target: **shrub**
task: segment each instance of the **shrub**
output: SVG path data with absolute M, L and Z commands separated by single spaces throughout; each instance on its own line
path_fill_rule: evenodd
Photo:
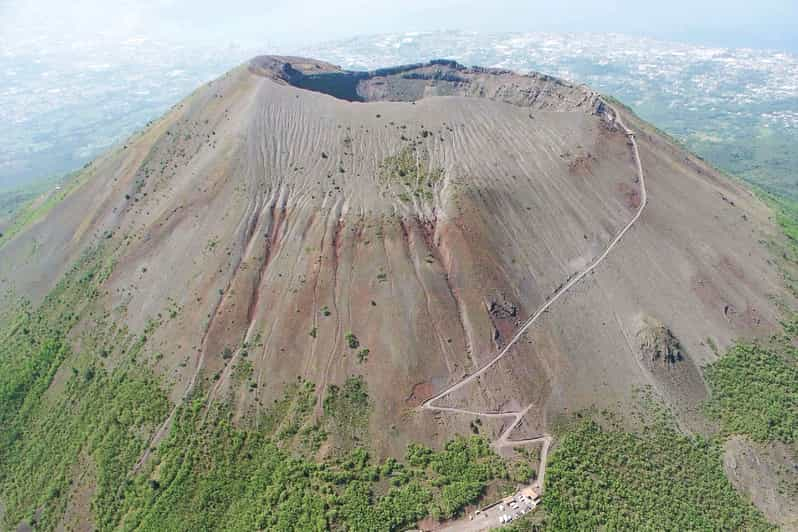
M 350 349 L 356 349 L 358 348 L 360 344 L 358 338 L 351 331 L 346 333 L 345 338 L 347 344 Z

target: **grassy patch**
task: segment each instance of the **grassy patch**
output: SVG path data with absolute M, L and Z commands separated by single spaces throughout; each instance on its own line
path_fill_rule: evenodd
M 415 146 L 405 146 L 397 154 L 387 157 L 382 163 L 380 169 L 380 181 L 389 186 L 398 186 L 402 188 L 395 194 L 401 202 L 411 202 L 414 197 L 423 200 L 431 201 L 433 197 L 432 189 L 443 179 L 444 173 L 442 168 L 430 166 L 428 154 Z
M 20 187 L 0 189 L 0 224 L 11 219 L 23 208 L 36 198 L 52 187 L 56 186 L 59 180 L 51 179 L 45 180 Z
M 328 431 L 334 435 L 337 444 L 344 449 L 351 449 L 365 444 L 368 432 L 369 418 L 372 406 L 367 390 L 365 382 L 361 376 L 350 376 L 341 387 L 332 384 L 328 390 L 323 405 Z
M 316 403 L 315 394 L 315 384 L 298 378 L 297 381 L 287 386 L 283 398 L 275 401 L 258 422 L 262 430 L 274 436 L 278 441 L 290 444 L 293 437 L 298 434 L 307 421 Z
M 771 208 L 783 235 L 782 239 L 771 239 L 767 244 L 772 255 L 778 265 L 783 277 L 785 284 L 794 296 L 798 298 L 798 202 L 771 194 L 759 189 L 758 194 Z M 793 309 L 785 309 L 789 312 Z
M 242 383 L 248 380 L 252 377 L 254 370 L 252 363 L 248 360 L 241 360 L 237 362 L 233 369 L 233 377 L 234 381 L 238 383 Z
M 29 199 L 23 206 L 14 205 L 12 221 L 9 226 L 0 237 L 0 247 L 10 240 L 25 228 L 45 217 L 54 207 L 84 183 L 92 173 L 88 170 L 71 174 L 65 178 L 63 184 L 59 190 L 53 190 L 41 199 Z

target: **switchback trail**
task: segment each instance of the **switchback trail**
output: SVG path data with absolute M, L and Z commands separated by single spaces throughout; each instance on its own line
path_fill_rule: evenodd
M 513 419 L 509 425 L 493 443 L 494 448 L 514 447 L 543 442 L 540 458 L 540 464 L 536 482 L 541 493 L 543 492 L 547 456 L 552 437 L 546 433 L 529 439 L 511 440 L 508 436 L 518 425 L 529 410 L 533 407 L 534 403 L 528 405 L 520 411 L 502 412 L 482 412 L 452 407 L 434 406 L 435 402 L 468 384 L 481 375 L 503 358 L 518 341 L 523 337 L 526 332 L 549 308 L 582 279 L 593 271 L 613 250 L 624 236 L 639 220 L 648 201 L 642 165 L 634 132 L 626 126 L 616 108 L 602 99 L 601 102 L 612 111 L 611 120 L 623 129 L 631 144 L 641 191 L 641 200 L 640 205 L 634 216 L 620 231 L 601 254 L 597 257 L 581 272 L 565 284 L 522 324 L 506 346 L 493 358 L 471 374 L 423 402 L 419 408 L 426 410 L 464 414 L 482 417 L 499 418 L 505 417 Z

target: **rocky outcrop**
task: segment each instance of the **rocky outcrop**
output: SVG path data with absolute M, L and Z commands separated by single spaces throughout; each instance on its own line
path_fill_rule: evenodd
M 644 320 L 644 326 L 637 332 L 637 336 L 640 352 L 643 357 L 651 362 L 659 362 L 665 365 L 675 364 L 683 360 L 682 348 L 670 329 L 654 318 L 649 317 Z

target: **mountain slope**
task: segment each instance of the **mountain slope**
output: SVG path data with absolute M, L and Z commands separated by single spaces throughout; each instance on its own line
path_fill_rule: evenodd
M 321 417 L 325 395 L 353 375 L 362 375 L 374 409 L 364 427 L 335 426 L 319 455 L 364 444 L 379 456 L 401 456 L 410 441 L 440 444 L 454 434 L 471 432 L 474 416 L 419 410 L 418 405 L 487 363 L 513 336 L 515 328 L 600 255 L 640 209 L 641 191 L 634 153 L 615 113 L 635 132 L 648 193 L 646 209 L 604 261 L 556 302 L 503 357 L 484 374 L 439 401 L 440 405 L 484 412 L 516 411 L 531 404 L 513 434 L 514 439 L 544 434 L 558 416 L 590 407 L 616 407 L 633 402 L 636 388 L 649 386 L 674 410 L 684 429 L 703 432 L 707 423 L 697 410 L 707 394 L 700 368 L 738 337 L 766 336 L 779 329 L 780 301 L 792 303 L 764 243 L 778 232 L 764 203 L 592 90 L 548 77 L 465 67 L 447 61 L 355 74 L 305 58 L 260 57 L 203 87 L 127 143 L 88 166 L 65 197 L 22 230 L 0 241 L 0 279 L 17 294 L 38 303 L 88 250 L 100 249 L 107 267 L 92 312 L 79 313 L 70 337 L 77 352 L 86 349 L 80 335 L 96 326 L 97 314 L 145 337 L 135 361 L 158 376 L 171 401 L 171 413 L 191 394 L 230 407 L 236 423 L 257 419 L 299 379 L 315 383 L 315 418 Z M 156 448 L 176 421 L 165 414 L 145 435 Z M 494 438 L 507 428 L 508 418 L 485 418 L 482 432 Z M 49 393 L 58 393 L 72 370 L 65 362 L 53 376 Z M 98 363 L 110 369 L 124 364 L 113 351 Z

